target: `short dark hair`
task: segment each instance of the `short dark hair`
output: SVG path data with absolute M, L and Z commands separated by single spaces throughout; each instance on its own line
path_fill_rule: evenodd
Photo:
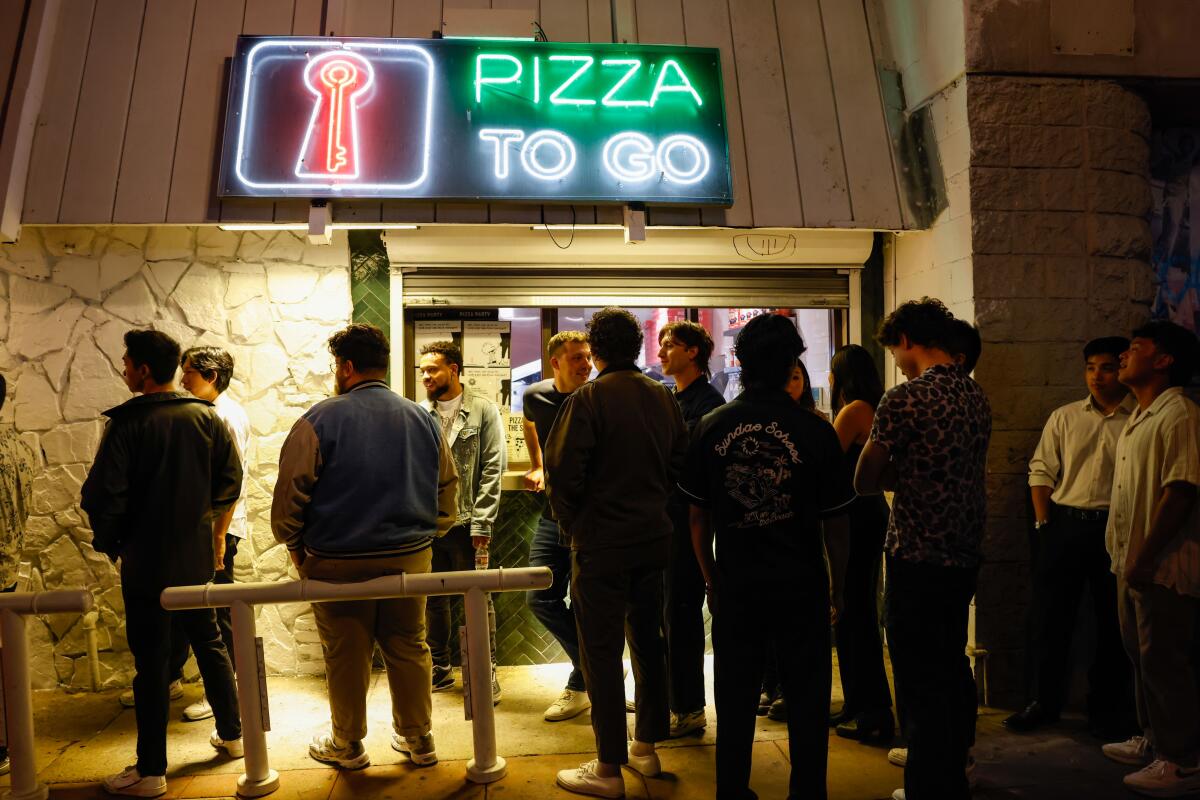
M 643 343 L 643 335 L 639 321 L 632 313 L 620 307 L 610 306 L 597 311 L 586 324 L 588 339 L 594 356 L 607 364 L 621 364 L 636 361 Z
M 1194 333 L 1175 323 L 1165 320 L 1154 320 L 1133 331 L 1131 338 L 1141 338 L 1153 341 L 1157 349 L 1173 357 L 1173 362 L 1168 373 L 1169 382 L 1173 386 L 1184 386 L 1190 382 L 1200 362 L 1200 341 Z
M 954 318 L 949 321 L 949 334 L 947 344 L 948 351 L 951 355 L 963 357 L 964 361 L 962 366 L 965 372 L 969 374 L 975 369 L 982 352 L 982 341 L 978 329 L 970 323 L 964 320 Z
M 171 337 L 164 332 L 148 329 L 134 329 L 126 332 L 123 338 L 127 354 L 134 367 L 147 366 L 154 381 L 159 384 L 169 383 L 174 377 L 180 361 L 180 345 Z
M 547 355 L 550 359 L 554 357 L 570 342 L 588 343 L 588 338 L 584 332 L 575 330 L 565 330 L 557 333 L 549 339 L 547 346 Z
M 447 364 L 457 366 L 459 374 L 463 372 L 464 360 L 461 347 L 452 341 L 436 341 L 423 346 L 418 356 L 431 355 L 441 356 Z
M 905 336 L 911 344 L 950 350 L 950 322 L 954 317 L 940 300 L 928 297 L 923 297 L 919 300 L 904 302 L 880 322 L 876 338 L 883 347 L 891 347 L 899 345 L 901 336 Z
M 792 371 L 806 348 L 802 337 L 791 319 L 777 314 L 765 314 L 752 318 L 738 334 L 735 341 L 735 354 L 741 365 L 741 381 L 744 386 L 783 389 L 790 379 Z
M 226 350 L 212 346 L 200 346 L 190 348 L 183 352 L 180 361 L 180 366 L 185 366 L 190 361 L 192 367 L 208 380 L 213 381 L 218 394 L 223 393 L 229 386 L 234 371 L 234 359 Z
M 878 368 L 869 351 L 860 345 L 850 344 L 837 349 L 830 362 L 832 405 L 835 412 L 857 400 L 865 402 L 873 407 L 877 406 L 884 392 Z
M 1089 358 L 1096 355 L 1110 355 L 1119 360 L 1120 356 L 1129 349 L 1130 340 L 1121 336 L 1110 336 L 1093 339 L 1084 346 L 1083 353 L 1085 361 Z
M 380 328 L 366 323 L 356 323 L 334 333 L 328 340 L 328 349 L 335 358 L 352 363 L 356 371 L 361 373 L 388 369 L 391 345 Z
M 661 328 L 658 335 L 658 341 L 661 346 L 664 339 L 669 337 L 678 340 L 686 348 L 695 347 L 699 350 L 693 362 L 706 376 L 711 376 L 710 359 L 714 349 L 714 343 L 708 331 L 700 324 L 689 321 L 677 321 L 669 323 Z

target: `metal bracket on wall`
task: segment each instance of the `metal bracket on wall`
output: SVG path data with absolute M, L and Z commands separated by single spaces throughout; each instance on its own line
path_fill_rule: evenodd
M 332 240 L 332 205 L 324 200 L 313 200 L 310 205 L 308 221 L 307 238 L 310 244 L 317 245 L 329 245 Z

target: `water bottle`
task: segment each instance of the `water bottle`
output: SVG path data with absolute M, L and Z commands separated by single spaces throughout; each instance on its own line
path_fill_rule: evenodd
M 486 543 L 475 547 L 475 570 L 484 570 L 488 569 L 489 563 L 489 553 L 488 546 Z

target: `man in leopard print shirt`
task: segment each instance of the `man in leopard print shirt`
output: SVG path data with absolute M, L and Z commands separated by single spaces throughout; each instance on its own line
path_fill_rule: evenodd
M 896 800 L 965 800 L 971 795 L 965 772 L 975 724 L 976 688 L 965 652 L 970 601 L 974 594 L 980 561 L 986 509 L 985 468 L 991 425 L 991 409 L 981 387 L 954 361 L 954 318 L 940 301 L 926 298 L 901 305 L 881 324 L 878 341 L 890 350 L 908 381 L 889 390 L 879 403 L 871 435 L 858 464 L 854 487 L 863 495 L 893 489 L 895 496 L 886 540 L 887 574 L 885 613 L 897 692 L 906 710 L 905 734 L 909 744 L 904 789 L 896 791 Z

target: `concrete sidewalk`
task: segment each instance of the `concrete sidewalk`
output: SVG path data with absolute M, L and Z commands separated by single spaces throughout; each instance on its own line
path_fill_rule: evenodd
M 508 761 L 508 777 L 486 788 L 465 782 L 466 761 L 471 755 L 471 727 L 463 719 L 461 687 L 434 695 L 434 730 L 440 761 L 434 768 L 415 768 L 389 747 L 390 711 L 385 676 L 376 674 L 369 699 L 370 733 L 366 742 L 373 766 L 357 772 L 339 772 L 309 759 L 306 744 L 314 734 L 328 731 L 328 710 L 323 679 L 275 678 L 270 680 L 271 731 L 268 736 L 271 765 L 281 773 L 281 789 L 270 797 L 284 800 L 358 800 L 394 798 L 501 798 L 515 800 L 571 797 L 554 786 L 555 772 L 594 757 L 589 714 L 562 723 L 545 723 L 541 713 L 559 694 L 567 676 L 567 665 L 500 668 L 505 697 L 496 710 L 499 751 Z M 1068 721 L 1050 733 L 1016 737 L 999 727 L 1005 712 L 982 709 L 976 753 L 979 762 L 976 798 L 1026 798 L 1040 800 L 1129 798 L 1120 781 L 1126 769 L 1103 758 L 1081 721 Z M 38 761 L 42 779 L 51 785 L 51 797 L 66 800 L 106 797 L 96 781 L 134 761 L 135 725 L 133 712 L 120 708 L 115 690 L 94 694 L 37 693 L 35 697 Z M 171 704 L 169 798 L 212 798 L 233 796 L 242 761 L 219 756 L 206 742 L 213 723 L 178 721 L 183 706 L 200 698 L 201 686 L 189 684 L 183 699 Z M 703 735 L 665 743 L 662 749 L 663 776 L 651 780 L 625 770 L 626 794 L 632 798 L 711 798 L 713 794 L 715 729 L 709 663 L 709 726 Z M 886 762 L 886 748 L 862 745 L 830 735 L 830 800 L 873 800 L 889 798 L 902 781 L 902 771 Z M 786 797 L 789 768 L 785 725 L 761 718 L 756 735 L 753 787 L 762 799 Z

